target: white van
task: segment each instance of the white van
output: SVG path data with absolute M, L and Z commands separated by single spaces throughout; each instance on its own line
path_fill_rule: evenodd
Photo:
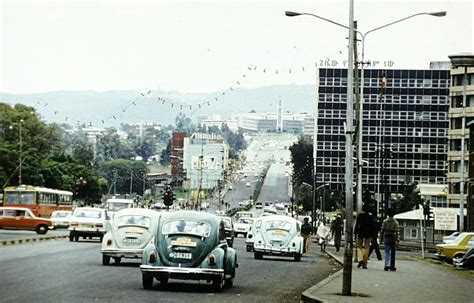
M 134 208 L 135 206 L 135 200 L 131 199 L 111 198 L 106 201 L 105 208 L 107 215 L 107 219 L 109 220 L 113 219 L 113 215 L 120 210 L 130 208 Z

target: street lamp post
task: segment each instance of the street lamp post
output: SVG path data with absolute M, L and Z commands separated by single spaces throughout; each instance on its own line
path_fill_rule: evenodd
M 460 232 L 464 231 L 464 190 L 465 158 L 465 134 L 466 112 L 467 85 L 467 71 L 468 67 L 474 67 L 474 54 L 470 53 L 463 53 L 461 54 L 448 56 L 450 60 L 453 67 L 464 67 L 463 88 L 462 110 L 461 133 L 461 148 L 460 171 L 460 215 Z
M 360 91 L 359 95 L 360 97 L 358 117 L 358 133 L 357 160 L 357 212 L 360 212 L 362 207 L 362 169 L 363 163 L 362 159 L 363 127 L 363 115 L 364 93 L 364 64 L 368 64 L 365 61 L 365 39 L 367 35 L 373 32 L 417 16 L 426 15 L 438 17 L 446 16 L 446 11 L 441 11 L 439 12 L 426 12 L 416 13 L 370 30 L 364 33 L 358 30 L 352 29 L 361 37 L 361 52 L 360 85 L 359 87 Z M 349 29 L 349 27 L 347 26 L 331 20 L 311 13 L 301 13 L 289 11 L 285 11 L 285 15 L 290 17 L 304 15 L 309 15 L 344 28 Z M 317 119 L 316 115 L 315 119 Z
M 417 13 L 373 29 L 363 34 L 359 31 L 354 29 L 353 11 L 354 1 L 350 0 L 349 15 L 349 26 L 344 25 L 317 15 L 309 13 L 299 13 L 286 10 L 285 15 L 291 17 L 302 15 L 309 15 L 344 28 L 349 29 L 349 46 L 348 57 L 347 90 L 346 121 L 346 140 L 345 179 L 346 211 L 346 238 L 344 259 L 343 280 L 342 295 L 351 295 L 352 261 L 352 223 L 353 199 L 352 195 L 353 167 L 352 159 L 353 151 L 352 138 L 353 132 L 353 66 L 354 34 L 355 32 L 362 36 L 362 63 L 364 59 L 364 42 L 366 35 L 370 33 L 394 24 L 419 15 L 445 16 L 447 12 L 423 13 Z M 361 93 L 361 98 L 359 114 L 359 144 L 358 159 L 357 166 L 362 167 L 362 144 L 363 92 L 363 85 L 360 85 Z M 362 206 L 361 183 L 361 169 L 358 169 L 358 208 Z M 364 81 L 362 68 L 362 80 Z M 318 146 L 314 146 L 315 151 Z M 317 112 L 315 118 L 317 121 Z
M 25 120 L 21 119 L 20 120 L 18 123 L 19 141 L 19 152 L 18 156 L 19 160 L 19 164 L 18 169 L 19 175 L 18 177 L 19 185 L 22 185 L 22 126 Z M 8 128 L 13 129 L 13 125 Z

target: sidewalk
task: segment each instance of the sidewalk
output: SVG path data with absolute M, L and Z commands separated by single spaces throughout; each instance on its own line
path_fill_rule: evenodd
M 304 291 L 301 298 L 301 302 L 381 302 L 386 303 L 395 302 L 474 302 L 472 288 L 474 284 L 472 280 L 460 276 L 455 273 L 408 257 L 397 259 L 396 264 L 397 272 L 384 271 L 384 262 L 376 260 L 375 253 L 368 264 L 368 269 L 360 269 L 356 267 L 356 263 L 352 262 L 352 296 L 341 296 L 342 286 L 342 269 L 316 285 Z M 328 246 L 327 254 L 341 264 L 343 259 L 343 248 L 336 253 L 334 247 Z

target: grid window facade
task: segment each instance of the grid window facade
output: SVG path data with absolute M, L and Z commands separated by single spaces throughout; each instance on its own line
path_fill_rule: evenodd
M 381 180 L 386 176 L 386 185 L 389 193 L 397 192 L 400 185 L 408 178 L 419 183 L 429 183 L 446 184 L 448 138 L 447 133 L 449 124 L 448 111 L 450 103 L 449 94 L 450 75 L 448 70 L 386 70 L 368 69 L 363 72 L 365 79 L 363 113 L 363 159 L 369 162 L 364 164 L 363 173 L 363 186 L 374 192 L 380 192 Z M 343 190 L 345 168 L 344 166 L 345 150 L 344 124 L 346 117 L 346 99 L 347 69 L 320 69 L 319 77 L 319 96 L 317 152 L 317 184 L 331 183 L 331 190 Z M 384 90 L 381 90 L 381 80 L 385 75 L 386 81 Z M 384 156 L 379 155 L 385 150 Z M 378 167 L 385 167 L 384 171 Z

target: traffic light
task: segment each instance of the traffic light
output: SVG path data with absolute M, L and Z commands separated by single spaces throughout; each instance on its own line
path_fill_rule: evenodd
M 433 210 L 428 203 L 427 203 L 423 205 L 423 214 L 425 218 L 425 220 L 433 220 L 434 218 Z
M 173 204 L 174 196 L 173 192 L 170 190 L 166 190 L 163 194 L 163 201 L 165 205 L 169 207 L 170 206 Z

